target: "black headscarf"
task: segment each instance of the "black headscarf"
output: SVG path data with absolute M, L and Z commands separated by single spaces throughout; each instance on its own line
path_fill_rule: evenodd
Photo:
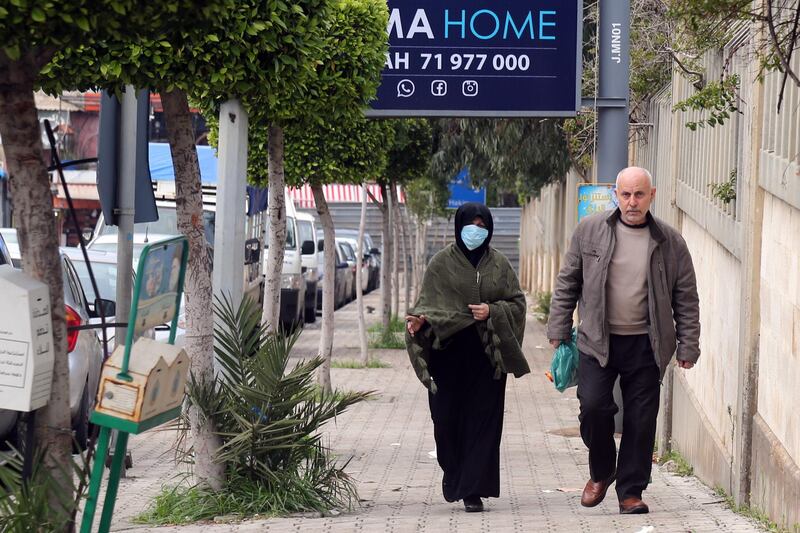
M 456 243 L 459 248 L 465 255 L 472 265 L 476 267 L 489 246 L 493 233 L 493 221 L 491 213 L 488 207 L 483 204 L 475 202 L 468 202 L 460 206 L 457 210 L 455 216 L 455 237 Z M 461 237 L 461 232 L 464 226 L 470 225 L 476 216 L 481 217 L 489 234 L 482 245 L 475 249 L 470 251 L 464 243 Z

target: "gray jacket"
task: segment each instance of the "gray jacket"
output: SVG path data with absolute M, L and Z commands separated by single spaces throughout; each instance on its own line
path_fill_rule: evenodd
M 577 301 L 579 318 L 577 343 L 580 351 L 596 358 L 604 368 L 608 364 L 609 332 L 606 315 L 606 283 L 609 264 L 615 244 L 615 226 L 621 214 L 618 209 L 609 213 L 600 213 L 584 218 L 575 230 L 552 296 L 547 331 L 549 339 L 566 339 L 570 337 L 573 313 Z M 700 330 L 699 305 L 694 268 L 686 243 L 680 234 L 664 222 L 648 213 L 650 236 L 648 270 L 647 274 L 649 319 L 648 329 L 651 343 L 662 378 L 670 361 L 677 350 L 677 360 L 696 362 L 700 356 L 699 341 Z

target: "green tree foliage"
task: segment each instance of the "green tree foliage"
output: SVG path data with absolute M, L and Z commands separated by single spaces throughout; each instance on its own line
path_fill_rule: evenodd
M 469 167 L 473 184 L 485 186 L 496 194 L 499 190 L 514 192 L 522 200 L 537 194 L 543 186 L 564 176 L 571 164 L 567 144 L 561 128 L 561 121 L 550 119 L 454 119 L 447 122 L 443 129 L 443 134 L 433 161 L 435 171 L 442 174 L 453 176 L 462 168 Z
M 404 184 L 421 178 L 426 175 L 430 163 L 432 147 L 432 131 L 429 121 L 422 119 L 395 119 L 390 123 L 394 133 L 394 142 L 389 143 L 389 161 L 384 178 L 387 183 Z
M 371 165 L 368 161 L 377 154 L 361 159 L 355 152 L 365 153 L 354 139 L 347 140 L 351 134 L 369 136 L 372 131 L 363 118 L 363 108 L 374 95 L 380 80 L 380 71 L 384 63 L 387 44 L 385 29 L 388 18 L 386 3 L 376 0 L 333 0 L 333 8 L 324 26 L 324 39 L 320 46 L 313 84 L 308 83 L 307 94 L 301 94 L 294 108 L 281 109 L 270 92 L 243 100 L 249 110 L 251 128 L 248 145 L 248 181 L 255 185 L 266 185 L 268 172 L 268 125 L 277 121 L 286 127 L 287 184 L 299 185 L 317 177 L 327 184 L 335 179 L 333 172 L 349 172 L 342 158 L 354 162 L 353 172 L 360 175 L 355 178 L 351 175 L 342 177 L 343 181 L 359 183 L 371 177 L 367 171 Z M 216 142 L 217 129 L 216 108 L 205 106 L 211 141 Z M 371 139 L 361 138 L 367 147 L 373 147 Z
M 85 44 L 61 50 L 45 70 L 49 77 L 48 86 L 53 89 L 82 89 L 98 86 L 112 88 L 127 84 L 159 91 L 182 90 L 197 101 L 222 101 L 232 98 L 253 96 L 261 104 L 282 99 L 281 113 L 290 114 L 300 109 L 297 100 L 286 96 L 305 93 L 309 81 L 314 78 L 324 42 L 322 27 L 328 15 L 328 2 L 324 0 L 300 0 L 288 4 L 281 1 L 235 0 L 203 1 L 180 0 L 172 3 L 146 3 L 139 9 L 149 21 L 146 36 L 135 40 L 122 38 L 91 41 Z
M 348 183 L 357 184 L 378 179 L 384 175 L 387 168 L 388 158 L 386 147 L 391 143 L 394 132 L 389 122 L 370 120 L 358 114 L 335 122 L 330 122 L 302 127 L 295 125 L 287 129 L 286 168 L 286 183 L 297 187 L 306 183 L 322 184 L 335 183 Z
M 433 164 L 434 158 L 444 140 L 447 133 L 446 127 L 448 121 L 439 119 L 429 121 L 430 129 L 430 144 L 425 146 L 425 150 L 429 153 L 429 162 L 424 174 L 413 178 L 405 184 L 406 206 L 419 220 L 424 221 L 430 220 L 434 215 L 445 215 L 450 192 L 448 186 L 453 176 L 449 171 L 442 171 L 438 166 Z

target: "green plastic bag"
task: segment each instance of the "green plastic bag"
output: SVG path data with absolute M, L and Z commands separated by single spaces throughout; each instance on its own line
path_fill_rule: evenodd
M 579 355 L 576 343 L 577 330 L 573 327 L 570 341 L 563 341 L 554 352 L 548 377 L 553 383 L 555 387 L 558 391 L 563 393 L 567 388 L 577 385 L 577 376 L 579 360 Z

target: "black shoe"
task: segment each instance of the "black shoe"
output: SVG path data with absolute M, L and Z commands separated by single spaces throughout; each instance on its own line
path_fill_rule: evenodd
M 481 498 L 476 496 L 471 496 L 463 499 L 464 506 L 466 512 L 483 512 L 484 508 Z

